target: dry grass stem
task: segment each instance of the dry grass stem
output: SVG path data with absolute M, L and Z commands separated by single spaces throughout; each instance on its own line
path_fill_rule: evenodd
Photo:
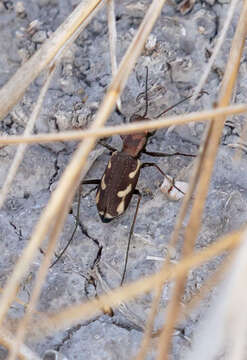
M 200 155 L 194 165 L 194 169 L 189 182 L 189 187 L 186 193 L 179 212 L 178 219 L 176 222 L 169 246 L 175 248 L 176 244 L 178 240 L 180 230 L 188 209 L 189 203 L 191 199 L 193 193 L 201 170 L 201 166 L 204 153 L 205 146 L 204 145 L 207 139 L 207 135 L 205 140 L 199 151 Z M 140 350 L 137 356 L 137 360 L 141 360 L 144 359 L 149 347 L 155 319 L 155 317 L 158 311 L 158 307 L 162 293 L 163 288 L 163 284 L 159 284 L 161 285 L 155 289 L 155 294 L 148 320 L 145 332 L 141 346 Z M 165 261 L 162 267 L 164 270 L 167 266 L 168 261 Z
M 150 345 L 154 324 L 155 318 L 157 314 L 162 293 L 163 285 L 164 284 L 161 284 L 154 289 L 154 299 L 153 299 L 151 308 L 146 325 L 143 337 L 140 348 L 135 358 L 136 360 L 140 360 L 145 359 L 145 357 L 148 351 Z M 167 266 L 167 261 L 166 264 Z
M 118 126 L 110 126 L 102 128 L 83 130 L 71 131 L 49 134 L 43 134 L 28 136 L 0 136 L 0 145 L 3 146 L 24 143 L 32 144 L 35 143 L 46 143 L 58 141 L 68 141 L 81 140 L 85 138 L 94 137 L 100 138 L 118 134 L 123 134 L 139 132 L 145 130 L 152 130 L 164 128 L 174 125 L 176 126 L 188 123 L 193 121 L 194 122 L 209 121 L 209 119 L 216 120 L 221 115 L 228 115 L 239 114 L 247 111 L 247 105 L 243 104 L 239 104 L 237 105 L 229 106 L 197 112 L 182 115 L 167 117 L 163 117 L 158 120 L 142 121 L 135 123 L 131 123 Z
M 107 0 L 107 9 L 108 21 L 109 41 L 110 51 L 111 65 L 113 78 L 116 75 L 117 71 L 117 58 L 116 54 L 117 44 L 117 33 L 116 26 L 115 5 L 115 0 Z M 119 110 L 121 110 L 121 102 L 120 97 L 117 101 L 117 105 Z
M 11 185 L 17 172 L 20 165 L 24 156 L 27 144 L 20 144 L 18 148 L 9 170 L 5 181 L 0 191 L 0 208 L 1 208 L 5 200 Z M 24 136 L 28 136 L 33 130 L 36 121 L 39 115 L 40 110 L 43 103 L 44 98 L 55 70 L 55 67 L 52 67 L 49 72 L 40 92 L 37 102 L 30 117 L 29 121 L 27 125 L 23 134 Z
M 112 72 L 113 77 L 114 77 L 117 71 L 117 66 L 116 51 L 117 33 L 116 29 L 115 12 L 115 7 L 114 0 L 107 0 L 107 5 L 108 25 L 109 37 L 110 53 Z
M 53 193 L 50 200 L 39 221 L 28 244 L 19 260 L 16 264 L 15 268 L 5 288 L 1 299 L 0 316 L 1 322 L 9 306 L 13 300 L 20 281 L 22 277 L 27 270 L 32 260 L 36 253 L 37 249 L 41 244 L 47 234 L 54 219 L 60 211 L 60 209 L 67 208 L 72 200 L 74 194 L 69 186 L 64 197 L 64 193 L 69 184 L 74 184 L 72 189 L 76 189 L 76 186 L 79 181 L 80 173 L 80 169 L 78 169 L 78 161 L 83 157 L 84 149 L 79 147 L 74 156 L 74 162 L 72 161 L 67 168 L 65 176 L 61 178 L 59 185 Z M 85 163 L 87 159 L 83 158 L 83 166 Z
M 212 122 L 209 131 L 209 135 L 207 147 L 205 147 L 205 155 L 196 193 L 190 217 L 185 233 L 183 249 L 183 256 L 188 256 L 192 253 L 199 229 L 200 229 L 202 213 L 203 213 L 204 205 L 217 152 L 221 135 L 224 125 L 225 118 L 223 115 L 219 120 Z M 247 31 L 246 16 L 247 18 L 247 2 L 244 2 L 241 14 L 234 37 L 225 72 L 219 97 L 218 106 L 226 106 L 229 104 L 234 86 L 236 80 Z M 167 308 L 167 312 L 166 323 L 161 334 L 159 342 L 157 360 L 163 360 L 168 358 L 168 356 L 173 329 L 177 321 L 180 308 L 180 300 L 186 281 L 186 274 L 183 274 L 183 276 L 177 280 L 171 300 Z
M 235 253 L 233 253 L 228 256 L 217 269 L 214 273 L 212 273 L 205 283 L 201 288 L 199 294 L 194 296 L 190 302 L 182 309 L 182 313 L 180 315 L 180 320 L 178 321 L 184 321 L 205 297 L 209 294 L 210 290 L 219 285 L 225 278 L 231 267 L 233 267 L 233 261 L 235 257 Z M 217 350 L 219 349 L 215 349 L 215 356 L 217 356 Z M 210 334 L 211 333 L 209 329 L 208 334 Z M 212 359 L 212 355 L 211 357 L 207 357 L 211 359 Z M 190 355 L 188 359 L 191 359 Z M 222 331 L 222 335 L 223 333 L 225 331 Z M 219 319 L 220 323 L 221 319 Z M 201 349 L 201 345 L 200 343 L 200 347 Z
M 184 221 L 189 205 L 191 199 L 196 187 L 202 168 L 203 161 L 205 157 L 205 153 L 208 143 L 209 138 L 210 124 L 208 124 L 208 125 L 204 132 L 204 140 L 203 140 L 199 150 L 199 155 L 195 163 L 194 162 L 194 167 L 189 183 L 189 187 L 187 193 L 186 193 L 182 204 L 179 213 L 178 219 L 175 225 L 175 226 L 170 243 L 172 247 L 175 247 L 178 240 L 180 229 L 181 231 L 183 221 Z
M 33 314 L 35 312 L 38 299 L 50 265 L 52 257 L 54 253 L 56 245 L 56 240 L 60 233 L 68 211 L 68 204 L 66 209 L 61 209 L 57 216 L 57 219 L 52 229 L 45 255 L 40 266 L 37 274 L 35 284 L 31 296 L 29 303 L 27 305 L 25 314 L 18 327 L 15 337 L 15 343 L 12 347 L 9 355 L 8 360 L 14 360 L 18 353 L 21 345 L 25 337 L 26 331 Z
M 28 87 L 32 82 L 50 63 L 73 35 L 82 24 L 84 22 L 93 14 L 102 0 L 83 0 L 75 9 L 65 21 L 35 53 L 27 62 L 23 64 L 6 84 L 0 90 L 0 119 L 7 115 L 12 108 L 21 98 Z
M 228 284 L 228 296 L 226 297 L 227 301 L 225 315 L 225 325 L 228 330 L 227 335 L 228 339 L 223 339 L 230 344 L 226 359 L 244 360 L 246 356 L 246 342 L 247 320 L 247 314 L 243 310 L 245 307 L 247 299 L 246 277 L 247 267 L 247 231 L 243 235 L 243 241 L 236 253 L 230 279 L 231 283 Z
M 178 240 L 180 231 L 182 227 L 182 224 L 185 218 L 189 205 L 191 199 L 197 183 L 200 173 L 203 161 L 205 154 L 205 150 L 207 145 L 209 129 L 210 128 L 210 124 L 209 123 L 206 129 L 205 128 L 204 137 L 204 141 L 203 141 L 199 151 L 199 156 L 194 164 L 194 168 L 189 182 L 189 187 L 187 193 L 186 193 L 179 212 L 178 219 L 176 222 L 174 230 L 171 238 L 170 245 L 170 246 L 175 247 Z M 161 297 L 162 291 L 162 285 L 159 290 L 159 294 Z M 154 323 L 154 318 L 153 321 Z
M 181 312 L 179 321 L 181 321 L 185 320 L 204 298 L 208 295 L 210 291 L 218 285 L 223 279 L 226 273 L 232 265 L 233 258 L 233 254 L 229 254 L 224 260 L 221 265 L 217 268 L 215 272 L 213 272 L 205 282 L 200 289 L 199 293 L 194 296 L 190 302 L 185 305 L 186 306 L 182 308 L 182 312 Z
M 23 305 L 21 306 L 26 307 L 27 303 L 23 301 L 16 296 L 14 301 L 18 304 Z M 0 288 L 0 294 L 4 291 L 2 290 L 4 289 Z
M 230 25 L 236 7 L 239 1 L 237 0 L 232 0 L 229 7 L 226 19 L 225 20 L 224 25 L 222 29 L 218 38 L 212 54 L 200 80 L 196 88 L 192 98 L 190 102 L 194 102 L 196 98 L 197 98 L 205 83 L 207 79 L 213 65 L 221 48 L 223 45 L 225 37 Z
M 140 296 L 145 293 L 151 291 L 157 287 L 162 283 L 176 279 L 180 277 L 189 270 L 198 266 L 218 255 L 219 255 L 226 251 L 236 248 L 239 244 L 245 230 L 241 230 L 227 235 L 221 238 L 210 246 L 197 253 L 185 258 L 175 265 L 170 265 L 153 275 L 143 278 L 132 283 L 116 289 L 107 294 L 102 295 L 86 303 L 72 306 L 54 315 L 50 314 L 44 314 L 45 320 L 38 323 L 37 328 L 39 336 L 44 336 L 49 333 L 72 325 L 82 320 L 84 320 L 97 315 L 102 312 L 102 307 L 106 308 L 119 306 L 123 302 L 129 301 L 136 297 Z
M 231 256 L 233 261 L 226 278 L 222 285 L 218 288 L 218 293 L 213 300 L 213 306 L 209 308 L 195 330 L 194 334 L 193 345 L 184 358 L 188 360 L 200 359 L 205 360 L 218 358 L 224 351 L 224 359 L 245 359 L 244 350 L 246 351 L 246 313 L 242 310 L 245 308 L 246 298 L 245 274 L 246 272 L 246 231 L 242 234 L 241 246 L 235 250 L 234 256 Z
M 27 347 L 26 345 L 22 344 L 19 349 L 18 354 L 18 359 L 23 360 L 41 360 L 41 358 Z M 5 330 L 1 330 L 0 333 L 0 341 L 1 345 L 7 348 L 7 349 L 11 349 L 14 345 L 15 343 L 15 339 L 13 335 Z

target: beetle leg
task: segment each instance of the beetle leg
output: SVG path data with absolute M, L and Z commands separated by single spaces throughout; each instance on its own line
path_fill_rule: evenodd
M 77 207 L 76 222 L 75 227 L 71 236 L 69 240 L 66 245 L 54 261 L 50 266 L 51 269 L 57 262 L 58 262 L 65 252 L 71 243 L 74 237 L 74 236 L 79 224 L 79 218 L 80 204 L 81 194 L 82 186 L 82 182 L 79 186 L 78 191 L 78 203 Z
M 79 219 L 80 205 L 82 186 L 84 184 L 100 184 L 101 179 L 92 179 L 90 180 L 85 180 L 80 183 L 78 190 L 78 200 L 76 218 L 76 222 L 75 227 L 71 236 L 69 240 L 64 248 L 57 257 L 51 265 L 50 268 L 51 268 L 58 262 L 65 252 L 71 243 L 74 237 L 74 236 L 79 224 Z
M 157 170 L 170 182 L 172 187 L 173 187 L 177 190 L 184 195 L 185 195 L 185 193 L 175 185 L 174 179 L 172 179 L 164 173 L 162 169 L 155 163 L 142 163 L 141 168 L 153 166 L 156 167 Z
M 168 153 L 156 152 L 148 151 L 145 149 L 144 148 L 143 153 L 145 153 L 147 155 L 155 157 L 162 157 L 177 156 L 177 155 L 189 157 L 195 157 L 198 155 L 194 154 L 187 154 L 178 152 L 172 153 Z
M 112 153 L 118 150 L 116 149 L 110 145 L 101 140 L 99 140 L 99 144 L 100 144 L 104 147 L 106 148 Z
M 134 194 L 138 196 L 138 199 L 136 207 L 134 216 L 131 227 L 128 239 L 127 247 L 126 252 L 124 264 L 124 267 L 121 281 L 120 285 L 121 287 L 123 283 L 125 278 L 127 266 L 129 250 L 130 246 L 130 243 L 134 229 L 135 224 L 139 207 L 142 196 L 139 190 L 135 189 L 134 192 Z
M 84 180 L 80 183 L 83 184 L 95 184 L 93 185 L 97 184 L 96 185 L 100 184 L 101 180 L 99 179 L 90 179 L 88 180 Z

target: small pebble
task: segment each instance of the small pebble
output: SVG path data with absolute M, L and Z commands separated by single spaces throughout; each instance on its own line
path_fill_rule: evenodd
M 44 355 L 43 360 L 67 360 L 69 359 L 62 354 L 57 351 L 53 350 L 47 350 Z
M 25 62 L 29 59 L 30 55 L 29 52 L 25 49 L 21 48 L 23 49 L 19 49 L 18 52 L 18 54 L 23 64 Z
M 32 41 L 36 43 L 42 43 L 47 39 L 46 32 L 44 31 L 39 31 L 35 33 L 32 37 Z
M 41 26 L 41 22 L 38 20 L 36 19 L 32 21 L 29 25 L 26 30 L 28 34 L 29 33 L 31 35 L 32 35 L 37 32 L 40 28 Z
M 155 35 L 151 34 L 150 34 L 145 44 L 145 50 L 150 53 L 150 52 L 154 51 L 155 48 L 157 43 L 157 39 Z
M 204 34 L 205 32 L 205 28 L 203 26 L 199 26 L 198 29 L 199 33 Z

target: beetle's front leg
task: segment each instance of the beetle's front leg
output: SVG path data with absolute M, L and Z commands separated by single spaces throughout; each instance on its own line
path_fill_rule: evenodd
M 93 185 L 99 185 L 101 181 L 100 179 L 90 179 L 88 180 L 84 180 L 80 183 L 83 184 L 93 184 L 91 185 L 95 184 Z
M 184 196 L 185 194 L 185 192 L 180 189 L 180 188 L 176 186 L 175 181 L 174 179 L 165 173 L 163 171 L 156 163 L 151 163 L 145 162 L 147 163 L 142 163 L 141 168 L 148 167 L 152 167 L 150 166 L 156 167 L 156 168 L 164 177 L 170 184 L 170 189 L 168 189 L 168 193 L 171 193 L 172 190 L 175 189 L 182 195 Z
M 152 150 L 152 152 L 145 149 L 144 148 L 143 153 L 145 153 L 147 155 L 155 157 L 163 157 L 180 156 L 191 157 L 195 157 L 198 155 L 194 154 L 189 154 L 177 152 L 173 153 L 154 152 Z

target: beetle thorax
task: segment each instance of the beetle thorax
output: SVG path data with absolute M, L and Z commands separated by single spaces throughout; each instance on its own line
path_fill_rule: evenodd
M 144 149 L 147 141 L 147 137 L 146 133 L 138 133 L 140 134 L 126 135 L 122 137 L 123 143 L 122 152 L 123 152 L 135 158 L 137 158 L 142 150 Z

